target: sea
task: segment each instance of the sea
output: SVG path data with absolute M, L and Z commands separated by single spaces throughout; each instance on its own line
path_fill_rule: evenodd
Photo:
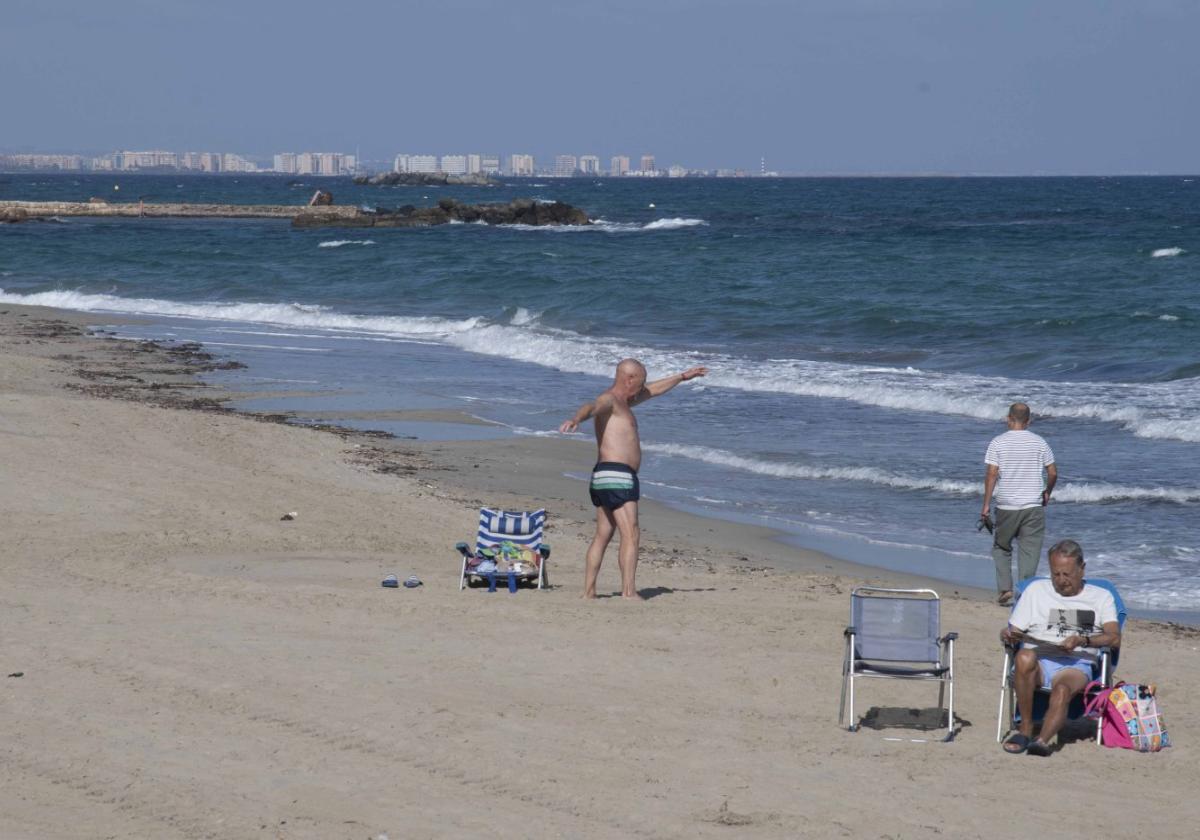
M 243 401 L 246 408 L 301 411 L 333 421 L 356 412 L 415 408 L 458 409 L 493 423 L 487 427 L 404 421 L 343 421 L 419 438 L 550 436 L 578 406 L 608 385 L 618 359 L 643 359 L 653 380 L 699 364 L 711 373 L 638 408 L 646 455 L 641 472 L 645 497 L 707 517 L 767 525 L 793 543 L 880 568 L 922 573 L 950 583 L 995 588 L 989 536 L 977 530 L 987 442 L 1002 431 L 1008 404 L 1025 400 L 1057 458 L 1060 479 L 1049 509 L 1046 545 L 1067 537 L 1083 544 L 1090 574 L 1112 578 L 1132 607 L 1172 616 L 1200 612 L 1200 183 L 1191 177 L 682 179 L 520 179 L 489 188 L 355 186 L 349 180 L 252 176 L 0 174 L 0 199 L 304 203 L 316 188 L 332 190 L 337 203 L 389 208 L 453 197 L 466 201 L 562 200 L 601 220 L 587 228 L 456 225 L 427 229 L 295 229 L 277 220 L 143 220 L 84 218 L 0 226 L 0 302 L 149 317 L 148 324 L 118 327 L 128 337 L 198 341 L 250 367 L 216 375 L 229 388 L 287 395 Z M 584 495 L 590 462 L 562 464 Z

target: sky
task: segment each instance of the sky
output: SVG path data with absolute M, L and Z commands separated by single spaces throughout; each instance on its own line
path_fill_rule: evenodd
M 1200 3 L 1195 0 L 979 0 L 590 0 L 359 0 L 351 3 L 263 0 L 4 0 L 0 16 L 0 151 L 106 152 L 120 149 L 231 151 L 262 158 L 281 151 L 340 151 L 385 160 L 399 153 L 529 152 L 542 161 L 556 154 L 630 155 L 655 154 L 659 166 L 741 167 L 803 173 L 1167 174 L 1200 172 Z

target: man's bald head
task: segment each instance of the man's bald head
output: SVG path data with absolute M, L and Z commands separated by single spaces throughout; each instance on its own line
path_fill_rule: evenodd
M 1016 402 L 1010 406 L 1007 417 L 1014 425 L 1023 428 L 1030 423 L 1031 413 L 1029 406 L 1022 402 Z
M 631 399 L 635 395 L 640 392 L 646 382 L 647 374 L 645 367 L 638 359 L 628 358 L 621 361 L 617 366 L 614 382 L 613 389 L 627 399 Z
M 638 360 L 634 358 L 626 358 L 618 363 L 616 373 L 618 378 L 634 375 L 646 376 L 646 370 L 643 364 Z

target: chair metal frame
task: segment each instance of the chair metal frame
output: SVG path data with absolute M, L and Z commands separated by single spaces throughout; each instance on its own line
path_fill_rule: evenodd
M 860 727 L 854 716 L 854 680 L 861 677 L 929 681 L 937 681 L 939 685 L 938 708 L 947 711 L 947 733 L 942 742 L 951 742 L 955 736 L 953 665 L 954 642 L 958 639 L 958 632 L 949 632 L 926 640 L 938 648 L 939 654 L 936 659 L 897 659 L 863 658 L 858 655 L 856 643 L 862 629 L 851 624 L 844 630 L 845 642 L 841 694 L 838 719 L 839 725 L 845 723 L 848 731 L 857 731 Z M 898 589 L 864 586 L 851 590 L 851 621 L 854 621 L 854 598 L 890 598 L 896 600 L 934 601 L 937 606 L 937 633 L 941 634 L 940 619 L 940 595 L 933 589 Z M 847 695 L 849 695 L 849 717 L 845 716 Z M 905 666 L 881 663 L 909 663 Z
M 1004 664 L 1002 668 L 996 739 L 998 743 L 1002 743 L 1006 734 L 1010 734 L 1016 730 L 1018 709 L 1013 681 L 1015 669 L 1015 655 L 1020 646 L 1006 644 Z M 1111 687 L 1119 649 L 1106 646 L 1098 648 L 1099 656 L 1098 663 L 1099 675 L 1092 674 L 1105 688 Z M 1106 579 L 1099 578 L 1083 581 L 1104 588 L 1113 593 L 1118 609 L 1118 621 L 1122 634 L 1127 614 L 1123 603 L 1114 585 Z M 1019 582 L 1013 608 L 1027 585 L 1034 580 L 1045 579 L 1044 576 L 1035 576 Z M 1094 740 L 1097 745 L 1103 745 L 1103 727 L 1098 724 Z M 1038 694 L 1049 695 L 1043 687 L 1037 686 L 1034 691 L 1035 699 Z M 1008 726 L 1005 730 L 1005 713 L 1006 703 L 1009 712 L 1007 718 Z

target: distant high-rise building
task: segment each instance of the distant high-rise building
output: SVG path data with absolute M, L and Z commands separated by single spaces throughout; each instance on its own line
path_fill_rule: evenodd
M 512 176 L 519 177 L 532 177 L 535 173 L 535 163 L 532 155 L 522 154 L 514 154 L 510 156 L 509 172 Z
M 579 171 L 585 175 L 600 175 L 600 160 L 598 156 L 592 155 L 584 155 L 579 158 L 578 167 Z
M 443 155 L 440 161 L 440 171 L 446 174 L 459 175 L 466 175 L 468 162 L 466 155 Z
M 231 153 L 226 153 L 221 156 L 221 172 L 239 172 L 248 173 L 257 171 L 257 165 L 245 158 L 239 155 Z
M 472 175 L 481 173 L 482 169 L 482 159 L 480 154 L 468 154 L 466 157 L 466 173 Z
M 619 177 L 627 174 L 630 169 L 630 158 L 627 156 L 614 156 L 611 158 L 609 174 L 615 177 Z
M 657 170 L 655 156 L 647 154 L 641 157 L 640 166 L 640 170 L 644 173 L 656 172 Z
M 486 174 L 493 175 L 499 174 L 501 170 L 501 159 L 499 155 L 493 154 L 484 154 L 480 156 L 480 171 Z
M 411 155 L 409 158 L 409 172 L 420 173 L 434 173 L 438 171 L 438 163 L 437 156 L 433 155 Z
M 557 155 L 555 159 L 553 174 L 554 177 L 573 177 L 578 167 L 578 163 L 575 155 Z
M 295 158 L 296 162 L 296 167 L 295 174 L 304 175 L 318 174 L 318 165 L 317 155 L 310 152 L 298 153 Z
M 403 153 L 396 156 L 394 164 L 394 171 L 398 173 L 433 173 L 438 171 L 438 164 L 437 157 L 432 155 L 412 155 Z

